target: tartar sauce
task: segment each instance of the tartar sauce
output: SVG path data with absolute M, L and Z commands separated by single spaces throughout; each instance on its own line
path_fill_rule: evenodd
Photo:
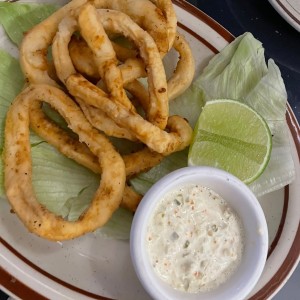
M 241 221 L 225 200 L 209 188 L 194 184 L 190 184 L 168 193 L 164 197 L 159 203 L 150 219 L 147 231 L 146 240 L 148 251 L 152 266 L 160 277 L 174 288 L 180 290 L 192 293 L 208 291 L 217 287 L 231 277 L 241 260 L 244 246 L 243 227 Z

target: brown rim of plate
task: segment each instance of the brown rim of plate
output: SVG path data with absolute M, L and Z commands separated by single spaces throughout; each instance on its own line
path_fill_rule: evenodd
M 277 4 L 283 9 L 286 14 L 298 24 L 300 25 L 300 22 L 295 15 L 293 15 L 291 11 L 287 9 L 285 5 L 279 0 L 276 0 Z
M 286 258 L 275 274 L 265 286 L 253 296 L 249 299 L 256 300 L 265 299 L 273 295 L 289 275 L 298 260 L 300 251 L 300 224 L 299 224 L 295 238 Z M 41 300 L 46 298 L 30 288 L 10 275 L 4 269 L 0 268 L 0 284 L 7 290 L 22 299 L 30 299 Z M 0 242 L 10 251 L 30 267 L 61 285 L 73 291 L 89 297 L 91 298 L 104 300 L 111 299 L 85 291 L 62 280 L 52 275 L 40 268 L 23 256 L 20 253 L 4 240 L 0 236 Z M 222 36 L 226 41 L 230 42 L 234 40 L 234 36 L 228 31 L 213 19 L 191 4 L 185 1 L 179 0 L 173 0 L 173 3 L 182 8 L 208 25 Z M 300 160 L 300 130 L 299 125 L 291 108 L 288 104 L 287 111 L 287 121 L 296 145 L 297 152 Z M 286 188 L 283 212 L 277 233 L 270 247 L 268 256 L 270 255 L 276 246 L 281 234 L 284 225 L 285 217 L 288 207 L 288 188 Z M 207 41 L 191 30 L 182 24 L 177 24 L 183 29 L 193 36 L 215 53 L 217 53 L 217 49 Z

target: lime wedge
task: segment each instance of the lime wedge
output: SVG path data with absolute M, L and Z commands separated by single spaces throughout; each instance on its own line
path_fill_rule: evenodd
M 272 143 L 272 137 L 268 126 L 264 119 L 255 111 L 246 105 L 238 101 L 223 99 L 207 102 L 201 113 L 195 128 L 192 142 L 189 150 L 188 163 L 190 166 L 203 165 L 216 167 L 228 171 L 240 179 L 245 183 L 250 183 L 260 176 L 266 167 L 270 158 Z

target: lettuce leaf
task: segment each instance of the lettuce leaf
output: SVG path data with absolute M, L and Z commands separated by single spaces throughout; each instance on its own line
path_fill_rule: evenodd
M 96 190 L 97 186 L 99 185 L 100 177 L 61 154 L 54 148 L 45 142 L 41 142 L 32 148 L 33 172 L 33 183 L 36 195 L 40 203 L 46 206 L 51 211 L 60 216 L 63 207 L 69 199 L 75 199 L 80 196 L 82 189 L 90 186 L 94 187 L 92 195 Z M 65 216 L 69 214 L 69 211 L 65 209 L 63 215 Z M 92 198 L 88 198 L 89 202 L 90 202 Z
M 0 97 L 0 124 L 1 128 L 0 133 L 0 149 L 4 148 L 3 147 L 4 137 L 4 131 L 3 131 L 6 113 L 7 109 L 11 102 L 18 94 L 21 91 L 24 84 L 24 78 L 20 68 L 18 60 L 12 58 L 9 54 L 4 51 L 0 49 L 0 92 L 1 90 Z
M 57 6 L 44 4 L 40 4 L 8 3 L 2 2 L 0 5 L 0 23 L 4 28 L 7 34 L 10 38 L 16 45 L 20 45 L 24 34 L 35 25 L 39 23 L 50 15 L 57 10 Z
M 108 239 L 125 239 L 129 238 L 130 234 L 131 225 L 133 216 L 133 213 L 129 212 L 128 210 L 121 207 L 114 214 L 107 223 L 106 225 L 96 231 L 95 230 L 95 235 L 98 236 L 104 237 Z
M 0 50 L 0 92 L 1 90 L 0 97 L 0 151 L 2 156 L 4 140 L 4 125 L 7 109 L 11 102 L 21 90 L 24 84 L 24 80 L 18 61 L 14 59 L 12 59 L 10 55 L 4 51 Z M 4 195 L 3 178 L 3 167 L 1 162 L 0 167 L 0 195 Z
M 263 174 L 249 186 L 256 195 L 259 196 L 279 189 L 293 181 L 295 176 L 295 169 L 290 149 L 288 128 L 285 117 L 287 100 L 287 95 L 284 83 L 279 69 L 271 58 L 267 65 L 265 61 L 264 52 L 261 42 L 255 39 L 251 33 L 246 33 L 239 37 L 215 56 L 211 60 L 198 79 L 194 82 L 194 86 L 198 87 L 202 93 L 204 102 L 220 98 L 228 98 L 243 102 L 247 104 L 260 113 L 262 117 L 266 120 L 273 136 L 273 146 L 270 161 Z

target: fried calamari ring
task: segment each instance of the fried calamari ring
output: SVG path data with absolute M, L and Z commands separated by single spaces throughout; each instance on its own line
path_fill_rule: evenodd
M 195 70 L 195 64 L 192 52 L 190 47 L 183 35 L 176 33 L 176 35 L 173 47 L 179 54 L 179 59 L 172 75 L 167 82 L 167 88 L 169 100 L 175 99 L 189 87 L 193 79 Z M 91 51 L 86 43 L 82 42 L 73 41 L 71 49 L 69 48 L 73 63 L 78 71 L 99 80 L 99 75 L 95 66 Z M 144 71 L 145 67 L 141 62 L 137 63 L 135 59 L 129 59 L 119 66 L 121 70 L 125 88 L 128 89 L 128 84 L 139 77 L 145 77 Z
M 102 6 L 103 0 L 93 0 L 93 3 L 96 8 L 110 9 L 122 12 L 127 15 L 136 23 L 142 28 L 150 34 L 154 40 L 160 52 L 162 57 L 168 52 L 169 48 L 169 39 L 168 26 L 167 21 L 162 12 L 160 8 L 156 7 L 157 6 L 147 0 L 106 0 L 106 6 Z M 165 0 L 171 2 L 172 4 L 171 0 Z
M 144 111 L 146 115 L 146 119 L 148 120 L 147 113 L 148 115 L 149 101 L 149 96 L 147 91 L 141 82 L 137 80 L 135 80 L 126 84 L 126 90 L 137 100 L 138 104 L 140 104 Z
M 58 25 L 64 17 L 72 13 L 75 17 L 78 13 L 78 9 L 83 5 L 89 2 L 93 2 L 96 8 L 104 8 L 119 9 L 123 11 L 140 24 L 144 29 L 148 31 L 155 41 L 162 53 L 166 53 L 168 49 L 168 34 L 166 21 L 161 12 L 155 5 L 146 0 L 137 0 L 133 1 L 123 0 L 98 0 L 94 1 L 82 0 L 73 0 L 58 10 L 46 19 L 27 32 L 23 39 L 20 49 L 20 63 L 25 77 L 29 83 L 45 83 L 56 86 L 58 84 L 48 75 L 47 52 L 57 31 Z
M 81 14 L 85 15 L 84 22 L 81 18 L 80 30 L 86 35 L 86 39 L 90 40 L 90 45 L 92 49 L 97 49 L 97 42 L 102 35 L 98 32 L 88 29 L 98 27 L 103 25 L 104 28 L 114 32 L 120 33 L 132 40 L 133 42 L 138 44 L 140 50 L 140 54 L 145 63 L 148 76 L 149 96 L 150 103 L 147 116 L 150 122 L 162 129 L 164 129 L 166 125 L 169 112 L 168 107 L 167 86 L 164 68 L 156 46 L 152 38 L 126 15 L 120 12 L 107 10 L 95 10 L 93 6 L 86 4 L 82 10 Z M 71 17 L 67 17 L 59 24 L 59 30 L 56 35 L 53 42 L 53 57 L 58 76 L 63 82 L 71 75 L 76 73 L 68 50 L 68 46 L 72 33 L 77 29 L 76 21 Z
M 173 116 L 168 119 L 168 128 L 170 132 L 164 131 L 142 118 L 139 114 L 129 111 L 118 103 L 112 101 L 103 95 L 103 91 L 88 81 L 82 76 L 80 74 L 70 75 L 66 83 L 68 90 L 74 97 L 81 99 L 91 106 L 90 109 L 101 110 L 103 111 L 120 126 L 124 127 L 137 137 L 136 138 L 145 144 L 152 150 L 162 154 L 167 155 L 173 152 L 182 150 L 187 147 L 190 143 L 192 135 L 192 129 L 189 125 L 186 120 L 178 116 Z
M 195 71 L 195 64 L 192 52 L 190 47 L 182 34 L 176 33 L 175 40 L 173 44 L 173 48 L 178 52 L 179 58 L 175 69 L 172 75 L 169 79 L 167 83 L 167 87 L 168 95 L 169 100 L 173 100 L 185 91 L 190 85 L 193 79 Z M 144 66 L 141 64 L 132 64 L 131 69 L 130 76 L 123 72 L 122 67 L 123 65 L 120 65 L 121 71 L 125 78 L 124 83 L 127 90 L 133 90 L 133 88 L 137 88 L 137 84 L 128 85 L 136 79 L 140 77 L 144 77 L 142 73 Z M 149 99 L 144 101 L 142 102 L 149 101 Z M 141 99 L 141 97 L 138 98 Z
M 97 158 L 84 143 L 79 142 L 76 138 L 70 136 L 66 131 L 61 128 L 50 119 L 48 118 L 40 107 L 42 105 L 37 101 L 31 103 L 30 110 L 30 125 L 33 130 L 47 142 L 53 146 L 64 155 L 89 169 L 95 173 L 101 174 L 102 170 Z M 147 147 L 137 152 L 122 156 L 125 164 L 125 171 L 127 179 L 140 173 L 148 170 L 160 163 L 163 158 L 163 155 L 150 151 Z M 125 185 L 124 193 L 122 199 L 121 206 L 132 211 L 135 211 L 142 197 L 142 196 L 137 193 L 129 186 Z
M 86 118 L 93 126 L 94 127 L 103 132 L 107 135 L 119 138 L 124 138 L 128 140 L 135 141 L 137 141 L 136 137 L 129 131 L 125 128 L 118 125 L 109 117 L 102 111 L 100 110 L 95 111 L 90 109 L 88 105 L 83 101 L 82 100 L 77 98 L 76 100 L 83 112 Z
M 193 56 L 191 49 L 189 45 L 186 41 L 183 35 L 177 33 L 175 39 L 173 46 L 176 51 L 177 51 L 179 55 L 179 59 L 174 72 L 172 76 L 168 79 L 168 94 L 169 100 L 174 99 L 184 92 L 190 85 L 193 79 L 195 71 L 195 64 Z
M 63 82 L 72 74 L 76 73 L 76 71 L 72 64 L 71 59 L 66 52 L 68 52 L 67 48 L 71 38 L 72 34 L 76 31 L 78 26 L 75 18 L 68 16 L 62 20 L 62 21 L 59 25 L 59 29 L 55 37 L 53 44 L 53 54 L 54 62 L 58 77 Z M 136 140 L 134 136 L 125 129 L 120 127 L 116 124 L 102 112 L 100 111 L 94 119 L 93 126 L 102 131 L 108 135 L 117 137 L 122 138 L 126 138 L 132 140 Z M 113 95 L 115 100 L 120 102 L 128 108 L 132 109 L 132 105 L 122 88 L 122 78 L 117 78 L 116 81 L 112 78 L 107 78 L 105 79 L 110 79 L 112 83 L 117 85 L 118 90 L 121 93 L 116 93 Z M 90 114 L 84 103 L 78 99 L 78 103 L 80 104 L 83 111 L 88 119 L 90 119 Z M 121 94 L 126 97 L 118 98 Z M 110 87 L 113 88 L 111 84 L 110 83 Z M 110 70 L 108 74 L 111 74 Z M 120 70 L 117 68 L 118 72 Z
M 46 19 L 34 27 L 25 34 L 20 47 L 20 63 L 25 77 L 29 83 L 43 83 L 57 86 L 57 83 L 52 79 L 50 77 L 48 73 L 47 52 L 57 31 L 58 25 L 64 17 L 72 11 L 74 11 L 84 4 L 88 2 L 88 0 L 73 0 L 58 10 Z
M 76 70 L 85 76 L 98 80 L 99 80 L 100 76 L 98 72 L 98 70 L 95 66 L 95 63 L 93 58 L 93 54 L 91 50 L 83 39 L 75 36 L 72 36 L 70 41 L 69 44 L 69 51 L 73 66 L 74 66 Z M 87 57 L 90 59 L 81 59 L 85 57 Z
M 176 67 L 172 75 L 169 79 L 167 83 L 167 88 L 169 101 L 174 99 L 184 92 L 190 85 L 193 79 L 195 71 L 195 64 L 192 52 L 190 47 L 182 34 L 176 33 L 175 40 L 173 44 L 173 48 L 177 51 L 179 55 L 179 59 L 177 63 Z M 141 94 L 138 97 L 142 103 L 149 102 L 149 99 L 141 100 L 143 91 L 139 92 L 138 89 L 140 89 L 137 83 L 133 83 L 134 80 L 140 77 L 144 77 L 142 73 L 144 68 L 143 64 L 132 63 L 131 68 L 126 67 L 128 68 L 128 76 L 127 73 L 127 69 L 125 73 L 122 67 L 126 65 L 130 61 L 128 60 L 122 65 L 120 65 L 121 72 L 123 76 L 124 80 L 125 87 L 128 91 L 137 93 Z
M 142 60 L 140 59 L 131 59 L 129 58 L 122 64 L 118 67 L 120 68 L 123 80 L 125 86 L 137 78 L 145 77 L 147 76 L 147 72 L 145 68 L 145 66 Z
M 31 232 L 50 240 L 65 240 L 74 238 L 103 226 L 110 218 L 112 214 L 120 205 L 125 185 L 125 168 L 123 160 L 106 138 L 94 129 L 86 120 L 83 114 L 76 104 L 59 89 L 46 85 L 34 85 L 28 87 L 15 99 L 6 116 L 4 157 L 5 165 L 5 183 L 6 195 L 14 210 L 25 225 Z M 37 201 L 32 184 L 32 176 L 31 153 L 29 137 L 29 119 L 30 109 L 32 101 L 45 101 L 55 108 L 65 119 L 72 130 L 78 134 L 80 140 L 85 143 L 97 158 L 102 169 L 101 182 L 88 209 L 80 216 L 79 220 L 73 222 L 67 221 L 50 212 Z
M 53 57 L 56 70 L 58 76 L 61 81 L 65 82 L 68 77 L 72 74 L 77 73 L 68 54 L 68 45 L 72 35 L 77 29 L 77 23 L 75 18 L 68 16 L 62 20 L 62 21 L 59 25 L 59 30 L 55 36 L 53 44 Z M 116 137 L 125 138 L 132 140 L 135 140 L 134 136 L 130 133 L 125 128 L 121 128 L 116 124 L 102 112 L 98 112 L 98 115 L 94 123 L 95 127 L 108 135 L 112 135 Z M 125 106 L 131 108 L 133 104 L 125 102 Z M 81 106 L 85 113 L 86 111 L 85 106 Z M 78 99 L 79 104 L 81 104 L 80 100 Z M 109 95 L 105 94 L 107 97 Z
M 42 138 L 49 144 L 55 147 L 56 149 L 67 157 L 73 160 L 89 169 L 95 173 L 101 173 L 101 166 L 99 165 L 98 158 L 93 154 L 85 143 L 81 143 L 77 138 L 73 137 L 48 117 L 41 108 L 42 103 L 35 101 L 30 104 L 30 126 L 33 131 Z
M 99 80 L 99 73 L 96 67 L 94 62 L 92 50 L 88 46 L 84 39 L 72 36 L 71 40 L 69 44 L 69 51 L 72 62 L 77 71 L 89 77 Z M 132 76 L 135 78 L 141 77 L 145 77 L 146 73 L 142 66 L 142 68 L 137 68 L 134 64 L 141 63 L 140 60 L 137 60 L 138 52 L 136 49 L 129 49 L 121 46 L 111 41 L 113 48 L 116 53 L 118 60 L 122 61 L 122 62 L 126 61 L 126 63 L 121 65 L 121 69 L 122 75 L 124 82 L 129 81 Z M 129 74 L 133 71 L 134 75 Z M 144 70 L 143 71 L 142 75 L 140 70 Z M 128 74 L 124 74 L 124 71 L 128 73 Z
M 169 100 L 173 100 L 185 91 L 190 85 L 193 79 L 194 74 L 195 70 L 195 64 L 191 50 L 188 44 L 183 36 L 177 33 L 173 46 L 175 50 L 179 53 L 180 57 L 177 63 L 176 69 L 167 84 L 168 88 L 168 94 Z M 125 88 L 136 98 L 142 106 L 147 116 L 149 104 L 149 98 L 145 89 L 143 85 L 137 80 L 130 81 L 126 82 Z M 132 76 L 131 79 L 135 79 L 133 77 L 139 73 L 136 69 L 135 72 L 131 72 Z M 134 65 L 133 66 L 135 69 L 140 66 Z
M 31 127 L 37 134 L 43 138 L 50 144 L 59 150 L 63 154 L 69 158 L 86 167 L 95 173 L 100 174 L 102 171 L 97 158 L 89 149 L 86 145 L 73 138 L 52 121 L 48 119 L 40 108 L 40 104 L 37 102 L 31 103 L 30 114 L 30 121 Z M 125 167 L 126 176 L 131 177 L 146 171 L 161 162 L 163 156 L 157 153 L 151 151 L 147 148 L 140 150 L 139 152 L 123 156 Z M 142 198 L 142 196 L 136 192 L 129 186 L 125 184 L 124 192 L 122 197 L 121 206 L 133 212 L 135 211 Z
M 78 139 L 71 136 L 50 119 L 48 118 L 40 107 L 41 106 L 39 102 L 32 102 L 30 109 L 30 125 L 34 132 L 35 132 L 64 155 L 89 169 L 95 173 L 101 174 L 101 167 L 99 164 L 98 159 L 83 142 L 82 144 Z M 131 177 L 148 170 L 159 163 L 163 157 L 161 154 L 150 151 L 147 147 L 137 152 L 125 155 L 122 156 L 125 164 L 125 172 L 127 178 Z
M 173 1 L 165 0 L 149 0 L 152 2 L 161 10 L 165 17 L 167 21 L 168 35 L 169 46 L 169 50 L 172 48 L 175 38 L 177 30 L 177 19 L 172 2 Z
M 93 57 L 97 67 L 99 74 L 105 85 L 112 100 L 119 102 L 130 110 L 135 110 L 133 105 L 128 98 L 123 86 L 123 79 L 121 74 L 121 70 L 117 67 L 118 61 L 114 49 L 100 21 L 98 20 L 96 8 L 93 5 L 85 4 L 81 10 L 78 19 L 78 23 L 81 35 L 86 41 L 93 53 Z M 64 19 L 59 26 L 59 30 L 56 35 L 53 44 L 53 48 L 60 43 L 59 35 L 64 29 L 61 30 L 63 23 L 66 19 Z M 69 39 L 67 42 L 67 47 L 74 31 L 72 31 Z M 62 71 L 57 70 L 58 75 L 60 78 L 60 72 Z M 61 43 L 66 43 L 63 39 Z
M 130 17 L 123 13 L 118 11 L 96 9 L 90 5 L 86 5 L 80 14 L 79 21 L 82 34 L 92 50 L 97 49 L 97 36 L 100 36 L 88 28 L 95 26 L 100 27 L 100 23 L 107 30 L 121 34 L 132 41 L 140 50 L 140 55 L 144 62 L 147 76 L 150 106 L 148 112 L 148 118 L 150 122 L 162 129 L 166 127 L 169 110 L 167 92 L 167 85 L 164 67 L 161 60 L 158 50 L 154 41 L 151 36 L 132 21 Z M 85 14 L 86 14 L 85 22 L 80 23 L 80 17 Z M 88 40 L 92 41 L 90 44 Z

